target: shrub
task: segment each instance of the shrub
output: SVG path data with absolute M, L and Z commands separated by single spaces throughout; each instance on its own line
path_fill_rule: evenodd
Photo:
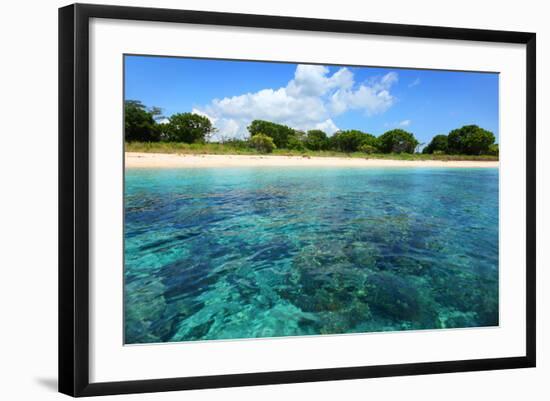
M 278 124 L 272 122 L 261 120 L 254 120 L 247 128 L 251 136 L 254 136 L 261 133 L 261 134 L 266 135 L 272 138 L 275 145 L 279 148 L 286 148 L 288 144 L 289 137 L 295 136 L 295 131 L 291 128 L 284 125 Z
M 168 123 L 163 125 L 164 139 L 168 141 L 190 143 L 199 142 L 203 142 L 215 131 L 210 120 L 207 117 L 192 113 L 179 113 L 171 116 Z
M 448 136 L 448 153 L 455 154 L 479 155 L 486 154 L 489 150 L 490 145 L 494 144 L 495 138 L 494 134 L 491 132 L 481 128 L 476 125 L 468 125 L 451 131 Z
M 273 139 L 269 136 L 262 133 L 258 133 L 250 138 L 249 143 L 250 147 L 255 149 L 261 153 L 271 153 L 277 147 L 275 144 Z
M 316 151 L 328 149 L 329 144 L 329 140 L 327 135 L 324 131 L 320 130 L 308 130 L 304 140 L 304 144 L 307 149 Z
M 498 156 L 499 156 L 499 145 L 497 144 L 493 144 L 489 146 L 487 154 L 489 155 Z
M 235 138 L 231 139 L 228 139 L 221 142 L 224 145 L 230 146 L 230 147 L 238 149 L 244 149 L 248 147 L 250 143 L 246 140 L 239 139 Z
M 423 149 L 423 153 L 428 154 L 435 154 L 436 151 L 441 153 L 446 153 L 448 150 L 448 137 L 445 135 L 437 135 L 432 138 L 432 139 L 430 143 Z
M 140 101 L 132 100 L 125 100 L 124 105 L 125 141 L 155 142 L 160 140 L 160 130 L 154 119 L 154 114 L 145 107 Z
M 304 151 L 305 149 L 303 142 L 298 138 L 295 136 L 290 136 L 288 139 L 287 145 L 287 149 L 291 150 Z
M 395 129 L 386 132 L 379 137 L 378 138 L 378 147 L 382 153 L 414 153 L 416 147 L 419 143 L 416 139 L 413 134 L 404 130 L 400 129 Z
M 370 154 L 376 153 L 377 149 L 374 146 L 366 144 L 363 144 L 359 146 L 358 151 L 361 152 L 365 153 Z
M 365 144 L 376 147 L 377 143 L 377 139 L 372 135 L 356 130 L 349 130 L 347 131 L 340 131 L 336 133 L 331 137 L 330 142 L 333 149 L 348 153 L 357 151 L 361 145 Z

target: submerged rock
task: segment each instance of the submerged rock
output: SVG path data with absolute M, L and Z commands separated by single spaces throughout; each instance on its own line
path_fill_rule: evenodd
M 366 284 L 367 289 L 365 295 L 365 299 L 374 313 L 380 314 L 384 317 L 389 318 L 398 322 L 411 322 L 415 328 L 429 327 L 435 328 L 437 315 L 434 306 L 429 297 L 422 293 L 422 286 L 418 286 L 419 282 L 414 282 L 410 276 L 405 278 L 386 272 L 379 272 L 370 275 Z

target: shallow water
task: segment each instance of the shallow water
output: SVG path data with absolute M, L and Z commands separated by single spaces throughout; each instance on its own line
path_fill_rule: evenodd
M 125 206 L 125 339 L 126 344 L 138 343 L 424 329 L 489 326 L 498 325 L 498 169 L 356 168 L 211 168 L 205 169 L 148 170 L 126 169 Z

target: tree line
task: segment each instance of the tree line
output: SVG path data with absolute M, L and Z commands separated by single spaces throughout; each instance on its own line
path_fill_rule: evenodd
M 429 144 L 423 149 L 423 153 L 430 154 L 443 154 L 486 155 L 494 155 L 498 156 L 499 152 L 498 144 L 495 144 L 495 137 L 493 133 L 476 125 L 467 125 L 460 128 L 452 130 L 447 136 L 442 134 L 434 136 Z
M 361 152 L 368 154 L 377 153 L 415 153 L 420 144 L 413 133 L 400 129 L 392 129 L 377 137 L 359 130 L 342 130 L 329 137 L 324 131 L 316 129 L 305 131 L 297 130 L 282 124 L 261 120 L 254 120 L 247 128 L 250 134 L 249 138 L 245 140 L 232 139 L 222 142 L 239 147 L 251 147 L 262 153 L 269 153 L 276 149 L 284 149 L 302 151 L 308 150 L 317 151 L 330 150 L 348 153 Z M 139 101 L 128 99 L 125 103 L 125 141 L 130 142 L 156 142 L 161 141 L 191 143 L 206 142 L 216 130 L 208 118 L 194 113 L 176 113 L 162 123 L 157 122 L 164 117 L 158 107 L 148 108 Z M 452 131 L 447 135 L 436 135 L 421 153 L 429 154 L 490 155 L 498 155 L 498 148 L 493 133 L 475 125 L 468 125 Z

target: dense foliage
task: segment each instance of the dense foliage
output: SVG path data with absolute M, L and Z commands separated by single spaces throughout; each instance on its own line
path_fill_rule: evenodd
M 376 147 L 378 143 L 377 138 L 370 134 L 365 133 L 358 130 L 349 130 L 345 131 L 340 131 L 335 133 L 331 138 L 331 148 L 344 152 L 349 153 L 358 151 L 362 145 L 368 145 Z
M 488 155 L 497 156 L 499 156 L 499 145 L 497 144 L 491 144 L 487 152 Z
M 303 141 L 300 137 L 296 136 L 289 136 L 286 148 L 290 150 L 294 150 L 301 151 L 305 150 L 305 146 Z
M 445 135 L 437 135 L 432 138 L 432 139 L 430 143 L 423 149 L 423 153 L 428 154 L 433 154 L 434 152 L 438 152 L 447 153 L 448 149 L 448 137 Z
M 323 150 L 327 150 L 329 147 L 329 140 L 327 135 L 324 131 L 320 130 L 309 130 L 306 134 L 304 141 L 304 145 L 307 149 L 316 151 Z
M 146 106 L 139 101 L 133 100 L 127 100 L 124 105 L 125 111 L 124 117 L 125 133 L 125 137 L 126 141 L 154 142 L 160 140 L 160 131 L 158 126 L 155 121 L 154 116 L 157 109 L 155 108 L 151 111 L 147 110 Z
M 383 153 L 414 153 L 416 147 L 419 143 L 412 133 L 406 131 L 401 129 L 393 129 L 382 134 L 378 139 L 378 149 Z
M 451 131 L 448 136 L 448 153 L 453 154 L 481 155 L 486 154 L 489 150 L 490 145 L 494 144 L 495 140 L 495 135 L 491 132 L 481 128 L 476 125 L 468 125 Z
M 250 146 L 256 150 L 261 153 L 271 153 L 276 147 L 276 146 L 272 138 L 262 133 L 257 134 L 252 136 L 249 141 Z
M 261 133 L 270 137 L 273 139 L 275 145 L 280 148 L 286 148 L 289 142 L 289 138 L 295 136 L 296 132 L 291 128 L 284 125 L 278 124 L 272 122 L 261 120 L 253 120 L 248 128 L 250 135 L 253 136 Z
M 187 143 L 204 142 L 214 131 L 211 121 L 207 117 L 192 113 L 179 113 L 171 116 L 168 123 L 162 126 L 163 139 L 170 141 Z
M 359 146 L 358 151 L 364 153 L 368 154 L 372 154 L 377 153 L 378 149 L 375 146 L 367 144 L 368 143 L 363 143 L 363 144 Z
M 296 152 L 323 151 L 334 152 L 374 154 L 414 154 L 419 144 L 413 133 L 400 129 L 392 129 L 377 137 L 359 130 L 341 130 L 330 136 L 322 130 L 314 129 L 306 132 L 294 129 L 285 125 L 263 120 L 253 120 L 248 127 L 250 138 L 211 141 L 211 135 L 217 131 L 208 117 L 194 113 L 177 113 L 166 119 L 162 116 L 162 110 L 157 107 L 148 108 L 138 100 L 126 100 L 125 105 L 125 141 L 149 143 L 154 142 L 196 144 L 208 142 L 235 149 L 254 151 L 262 153 L 269 153 L 276 149 Z M 448 135 L 435 135 L 421 153 L 436 155 L 499 156 L 499 148 L 493 133 L 475 125 L 467 125 L 451 131 Z

